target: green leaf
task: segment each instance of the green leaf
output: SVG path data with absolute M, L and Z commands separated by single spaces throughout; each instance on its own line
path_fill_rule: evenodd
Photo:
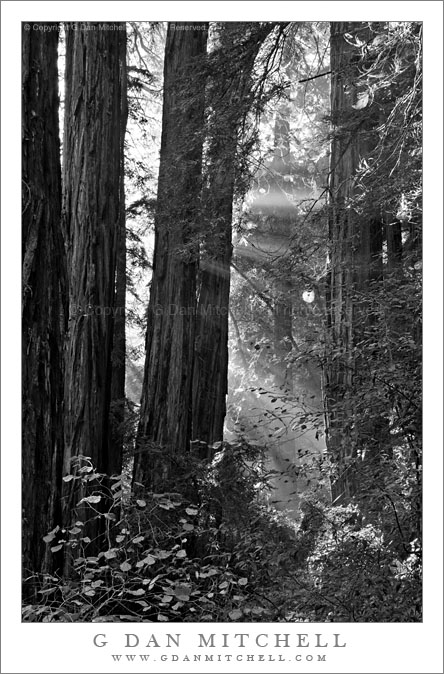
M 229 615 L 230 620 L 234 620 L 233 621 L 241 619 L 243 614 L 241 610 L 237 609 L 230 611 L 228 615 Z
M 43 536 L 43 541 L 49 543 L 55 538 L 55 534 L 60 530 L 60 527 L 57 525 L 54 529 L 49 532 L 48 533 L 44 538 Z
M 67 483 L 73 480 L 75 476 L 70 474 L 63 477 L 62 480 Z
M 251 610 L 252 613 L 256 615 L 261 615 L 264 613 L 265 609 L 261 607 L 253 607 Z
M 191 589 L 189 585 L 182 584 L 178 584 L 174 589 L 174 596 L 181 601 L 188 601 L 190 597 L 191 591 Z
M 144 540 L 144 536 L 142 535 L 143 536 L 138 536 L 133 539 L 133 543 L 137 544 L 138 543 L 142 542 Z
M 244 586 L 248 583 L 248 579 L 244 577 L 238 580 L 238 584 L 242 586 Z
M 176 554 L 176 558 L 184 558 L 188 555 L 187 554 L 185 550 L 181 549 Z
M 151 590 L 154 586 L 157 581 L 161 576 L 160 575 L 156 575 L 150 582 L 149 580 L 148 590 Z
M 172 551 L 160 550 L 157 554 L 158 559 L 164 560 L 162 559 L 168 559 L 173 553 Z
M 45 536 L 44 535 L 43 540 L 44 542 L 49 543 L 53 541 L 55 537 L 55 534 L 49 534 Z
M 163 595 L 162 599 L 161 597 L 161 602 L 164 603 L 168 603 L 172 601 L 173 597 L 172 595 Z
M 210 569 L 207 571 L 201 571 L 199 574 L 200 577 L 203 578 L 211 577 L 219 574 L 219 571 L 215 569 Z
M 142 508 L 146 507 L 146 502 L 144 500 L 140 499 L 136 501 L 137 505 Z
M 132 566 L 127 562 L 122 562 L 124 563 L 120 564 L 120 568 L 122 572 L 127 572 L 131 570 Z
M 51 547 L 51 552 L 55 553 L 62 549 L 63 548 L 63 544 L 60 544 L 53 547 Z
M 146 590 L 142 589 L 144 588 L 140 588 L 138 589 L 133 591 L 129 591 L 129 593 L 135 596 L 141 596 L 145 594 Z
M 114 548 L 105 552 L 104 555 L 106 559 L 112 559 L 116 557 L 117 557 L 117 552 L 115 548 Z
M 81 499 L 77 505 L 79 505 L 85 502 L 92 504 L 95 504 L 100 502 L 102 497 L 99 495 L 90 495 L 92 496 L 85 497 Z
M 93 468 L 92 466 L 84 466 L 77 471 L 80 473 L 88 473 L 92 472 Z
M 153 565 L 156 561 L 155 557 L 153 557 L 153 556 L 149 554 L 139 562 L 141 565 L 149 565 L 147 566 Z

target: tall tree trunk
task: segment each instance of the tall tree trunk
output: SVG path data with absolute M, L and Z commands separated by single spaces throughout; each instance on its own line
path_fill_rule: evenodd
M 382 221 L 376 213 L 357 214 L 355 198 L 359 195 L 356 185 L 356 173 L 362 158 L 366 156 L 375 144 L 371 114 L 367 108 L 359 109 L 357 87 L 359 52 L 346 38 L 346 34 L 356 34 L 364 41 L 368 32 L 367 24 L 349 22 L 332 22 L 331 27 L 331 68 L 332 72 L 331 109 L 333 132 L 330 172 L 330 217 L 329 221 L 330 259 L 327 298 L 327 347 L 328 359 L 326 377 L 327 443 L 330 454 L 340 473 L 347 469 L 348 473 L 333 488 L 333 499 L 352 494 L 356 489 L 354 472 L 348 469 L 365 434 L 364 429 L 354 428 L 354 403 L 353 388 L 368 366 L 357 354 L 356 346 L 363 339 L 372 320 L 365 297 L 371 281 L 380 281 L 382 277 Z
M 191 25 L 178 31 L 178 24 L 168 24 L 165 53 L 162 134 L 155 232 L 154 260 L 146 340 L 146 356 L 140 418 L 134 467 L 134 481 L 152 489 L 165 489 L 170 481 L 175 485 L 176 473 L 171 467 L 188 452 L 191 434 L 192 381 L 194 352 L 199 221 L 201 217 L 201 176 L 204 112 L 204 92 L 205 80 L 198 71 L 206 52 L 207 30 L 195 30 Z
M 228 364 L 228 330 L 230 283 L 230 265 L 232 254 L 232 225 L 233 203 L 238 157 L 237 153 L 239 133 L 251 106 L 251 74 L 255 59 L 264 40 L 272 29 L 272 25 L 250 27 L 251 32 L 245 37 L 245 24 L 222 24 L 218 37 L 219 41 L 210 63 L 212 74 L 209 85 L 207 103 L 212 109 L 208 129 L 209 144 L 206 159 L 206 180 L 203 192 L 204 235 L 201 253 L 199 299 L 198 303 L 193 381 L 192 439 L 201 441 L 204 457 L 212 453 L 204 447 L 223 439 L 223 430 L 226 407 Z
M 61 472 L 63 449 L 62 414 L 63 388 L 63 340 L 66 318 L 65 294 L 66 279 L 65 258 L 61 226 L 61 179 L 58 110 L 59 106 L 57 60 L 58 24 L 48 24 L 48 31 L 22 31 L 23 60 L 22 81 L 22 129 L 23 135 L 22 158 L 23 200 L 22 233 L 23 294 L 22 311 L 22 453 L 23 567 L 24 577 L 33 572 L 50 572 L 52 568 L 51 556 L 46 555 L 43 538 L 59 519 Z
M 294 224 L 295 214 L 291 209 L 289 200 L 281 186 L 283 182 L 283 177 L 293 170 L 290 145 L 290 110 L 288 102 L 285 101 L 277 108 L 274 127 L 274 155 L 270 168 L 279 191 L 282 195 L 281 200 L 275 211 L 276 217 L 275 227 L 277 234 L 290 244 Z M 276 297 L 273 310 L 274 326 L 274 349 L 277 357 L 276 372 L 276 385 L 291 392 L 293 387 L 292 376 L 292 369 L 288 361 L 288 356 L 292 348 L 292 315 L 291 270 L 284 272 L 280 268 L 275 275 L 276 279 L 274 286 Z M 278 264 L 282 266 L 282 259 L 279 258 Z
M 109 451 L 109 418 L 111 393 L 113 333 L 117 244 L 121 215 L 122 143 L 123 111 L 122 55 L 127 38 L 123 23 L 120 30 L 103 30 L 96 24 L 88 24 L 84 30 L 67 30 L 66 48 L 64 159 L 64 224 L 68 255 L 69 293 L 69 329 L 66 351 L 65 398 L 65 435 L 64 474 L 71 473 L 75 464 L 82 466 L 82 457 L 89 457 L 97 470 L 108 473 L 116 461 Z M 85 493 L 77 480 L 64 485 L 64 524 L 89 515 L 76 506 Z M 84 530 L 92 540 L 97 537 L 100 527 L 97 518 Z
M 126 364 L 126 270 L 126 224 L 124 170 L 124 143 L 128 110 L 127 109 L 127 81 L 126 42 L 122 39 L 120 43 L 121 93 L 121 106 L 120 173 L 119 180 L 120 184 L 119 215 L 117 238 L 116 287 L 112 360 L 110 438 L 108 469 L 110 475 L 121 473 L 125 430 L 124 426 L 125 418 L 125 386 Z

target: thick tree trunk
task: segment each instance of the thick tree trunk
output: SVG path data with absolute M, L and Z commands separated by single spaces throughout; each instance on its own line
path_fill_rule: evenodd
M 200 277 L 201 285 L 199 296 L 195 360 L 193 382 L 193 411 L 192 438 L 208 445 L 223 439 L 223 431 L 226 408 L 228 365 L 228 312 L 230 288 L 230 263 L 232 251 L 231 236 L 231 227 L 232 209 L 223 202 L 223 190 L 219 193 L 222 202 L 219 216 L 228 226 L 219 236 L 219 253 L 213 248 L 211 259 L 207 259 L 202 265 Z M 204 450 L 204 455 L 208 456 L 212 453 Z
M 356 173 L 362 158 L 366 156 L 375 144 L 371 116 L 367 108 L 357 109 L 357 62 L 359 58 L 357 49 L 346 40 L 345 34 L 357 34 L 364 40 L 368 31 L 364 23 L 332 22 L 331 27 L 331 67 L 332 73 L 331 108 L 333 132 L 330 172 L 330 213 L 329 226 L 330 248 L 330 267 L 327 287 L 327 350 L 328 358 L 326 374 L 327 447 L 340 474 L 356 458 L 358 446 L 361 450 L 365 442 L 365 430 L 354 428 L 355 404 L 353 388 L 368 366 L 359 356 L 356 347 L 364 338 L 368 338 L 368 329 L 372 319 L 366 297 L 371 282 L 380 281 L 382 277 L 382 220 L 376 213 L 357 213 L 355 200 L 358 195 L 356 184 Z M 356 488 L 351 471 L 349 480 L 343 477 L 333 489 L 333 500 L 341 493 L 346 496 L 352 494 Z
M 176 30 L 174 24 L 169 24 L 166 43 L 164 74 L 164 98 L 160 165 L 155 232 L 154 259 L 146 341 L 146 357 L 140 419 L 134 468 L 134 481 L 152 489 L 165 489 L 171 481 L 175 485 L 177 459 L 187 454 L 191 437 L 192 380 L 194 351 L 199 223 L 201 219 L 201 175 L 204 111 L 204 92 L 205 80 L 198 71 L 206 52 L 207 30 Z
M 111 394 L 113 333 L 117 242 L 121 218 L 121 188 L 123 124 L 122 100 L 123 96 L 122 61 L 126 40 L 124 24 L 119 24 L 123 30 L 103 30 L 96 24 L 89 24 L 86 30 L 67 31 L 66 46 L 64 161 L 64 223 L 68 257 L 69 291 L 69 330 L 66 352 L 65 395 L 65 433 L 64 474 L 71 473 L 75 464 L 82 465 L 82 457 L 89 457 L 97 470 L 107 473 L 115 468 L 116 458 L 110 454 L 109 419 Z M 64 500 L 64 525 L 69 525 L 72 519 L 87 517 L 87 513 L 76 510 L 79 499 L 85 494 L 77 480 L 65 485 Z M 99 532 L 98 520 L 94 520 L 84 532 L 93 540 Z
M 245 39 L 245 25 L 233 23 L 223 25 L 218 36 L 219 41 L 212 57 L 213 73 L 210 80 L 207 103 L 212 109 L 208 130 L 209 144 L 206 160 L 206 180 L 203 193 L 204 233 L 201 255 L 199 299 L 198 303 L 193 381 L 192 438 L 201 441 L 204 455 L 208 456 L 212 453 L 204 447 L 223 439 L 223 432 L 226 404 L 228 368 L 228 330 L 230 283 L 230 266 L 232 254 L 232 213 L 237 164 L 238 136 L 251 104 L 251 73 L 255 59 L 264 40 L 273 26 L 256 26 Z
M 125 418 L 125 387 L 126 365 L 126 258 L 126 224 L 125 201 L 124 168 L 124 145 L 127 117 L 127 84 L 126 43 L 122 39 L 120 44 L 121 92 L 121 131 L 120 148 L 121 152 L 119 181 L 120 182 L 119 218 L 117 238 L 116 286 L 112 363 L 111 394 L 110 435 L 108 466 L 109 475 L 121 474 L 125 430 L 124 426 Z
M 66 317 L 65 295 L 66 291 L 66 271 L 61 225 L 61 179 L 58 113 L 58 82 L 57 63 L 58 25 L 48 23 L 48 31 L 23 31 L 22 110 L 23 145 L 22 150 L 23 205 L 22 228 L 23 263 L 22 344 L 22 454 L 23 568 L 25 579 L 31 572 L 52 571 L 51 553 L 46 554 L 43 538 L 60 518 L 61 463 L 63 455 L 62 411 L 63 391 L 63 341 Z

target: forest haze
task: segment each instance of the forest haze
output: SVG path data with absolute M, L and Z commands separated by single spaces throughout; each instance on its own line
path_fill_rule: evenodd
M 263 22 L 165 22 L 41 23 L 42 30 L 22 29 L 22 398 L 23 622 L 420 622 L 422 618 L 422 26 L 421 22 Z

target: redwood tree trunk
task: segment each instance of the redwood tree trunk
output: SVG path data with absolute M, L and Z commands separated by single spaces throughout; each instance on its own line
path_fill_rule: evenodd
M 354 470 L 349 470 L 350 463 L 355 461 L 357 449 L 362 449 L 365 442 L 365 429 L 359 423 L 354 426 L 355 404 L 361 404 L 354 389 L 368 367 L 359 355 L 359 345 L 368 334 L 371 318 L 366 298 L 371 283 L 382 279 L 382 221 L 377 213 L 357 213 L 355 198 L 359 195 L 356 183 L 356 173 L 362 158 L 366 157 L 375 143 L 371 114 L 367 108 L 359 109 L 356 84 L 358 73 L 359 51 L 344 38 L 346 34 L 356 34 L 364 41 L 368 35 L 368 29 L 364 23 L 344 22 L 332 22 L 331 27 L 331 68 L 332 72 L 331 109 L 333 133 L 330 170 L 330 215 L 329 219 L 330 265 L 327 287 L 327 350 L 328 358 L 326 374 L 327 446 L 333 461 L 343 476 L 333 489 L 333 498 L 352 495 L 356 489 Z
M 293 392 L 293 375 L 292 368 L 288 361 L 288 355 L 291 351 L 293 342 L 292 321 L 292 289 L 291 268 L 284 274 L 281 269 L 275 275 L 274 289 L 276 297 L 273 308 L 274 334 L 274 348 L 277 359 L 275 370 L 275 385 L 289 392 Z M 290 111 L 289 104 L 284 100 L 276 111 L 274 130 L 274 156 L 270 167 L 275 181 L 282 196 L 275 208 L 275 227 L 279 236 L 290 243 L 294 224 L 295 213 L 288 209 L 289 203 L 282 186 L 283 176 L 292 171 L 292 160 L 290 144 Z M 277 263 L 282 266 L 282 260 Z
M 62 357 L 66 315 L 65 298 L 66 269 L 61 227 L 61 179 L 58 113 L 58 83 L 57 62 L 58 24 L 47 24 L 48 31 L 22 31 L 23 60 L 22 81 L 22 128 L 23 136 L 22 155 L 23 205 L 22 228 L 23 295 L 22 310 L 22 453 L 23 565 L 24 577 L 33 572 L 50 572 L 52 567 L 51 554 L 46 555 L 43 538 L 59 519 L 61 471 L 63 450 L 62 413 L 63 388 Z
M 66 46 L 64 161 L 64 224 L 68 255 L 69 295 L 69 329 L 66 351 L 65 398 L 65 433 L 64 474 L 72 472 L 73 462 L 82 465 L 81 456 L 90 457 L 95 468 L 103 473 L 113 470 L 116 462 L 110 453 L 109 420 L 111 394 L 113 333 L 117 244 L 122 204 L 121 181 L 122 177 L 123 123 L 122 100 L 123 96 L 122 63 L 126 40 L 124 24 L 119 24 L 121 30 L 103 30 L 96 24 L 88 24 L 87 29 L 67 31 Z M 76 509 L 79 499 L 85 495 L 76 480 L 65 484 L 64 501 L 64 524 L 88 515 Z M 91 539 L 97 536 L 99 525 L 96 519 L 86 531 Z
M 192 380 L 194 351 L 199 221 L 201 217 L 200 202 L 205 80 L 199 72 L 199 66 L 206 52 L 207 30 L 176 30 L 178 25 L 169 24 L 165 50 L 163 111 L 160 165 L 155 232 L 155 248 L 146 340 L 146 355 L 140 419 L 134 468 L 134 480 L 152 489 L 164 489 L 171 479 L 174 484 L 175 474 L 172 466 L 189 451 L 191 431 Z
M 122 461 L 125 431 L 124 427 L 125 417 L 125 385 L 126 363 L 126 280 L 126 224 L 125 201 L 124 168 L 124 142 L 127 118 L 127 80 L 126 47 L 125 40 L 120 40 L 121 94 L 121 128 L 120 151 L 121 151 L 119 185 L 120 196 L 119 203 L 119 217 L 117 237 L 116 287 L 112 363 L 111 394 L 110 439 L 108 465 L 109 475 L 120 474 L 122 469 Z
M 201 441 L 204 455 L 211 455 L 205 446 L 222 440 L 226 405 L 228 366 L 228 331 L 230 280 L 230 266 L 232 255 L 232 212 L 238 157 L 237 153 L 239 132 L 251 105 L 251 72 L 261 45 L 274 26 L 254 26 L 245 39 L 245 24 L 223 24 L 219 37 L 219 42 L 213 55 L 212 69 L 207 102 L 212 110 L 208 127 L 209 140 L 206 167 L 206 180 L 203 192 L 204 231 L 200 270 L 200 290 L 198 303 L 193 384 L 192 439 Z

